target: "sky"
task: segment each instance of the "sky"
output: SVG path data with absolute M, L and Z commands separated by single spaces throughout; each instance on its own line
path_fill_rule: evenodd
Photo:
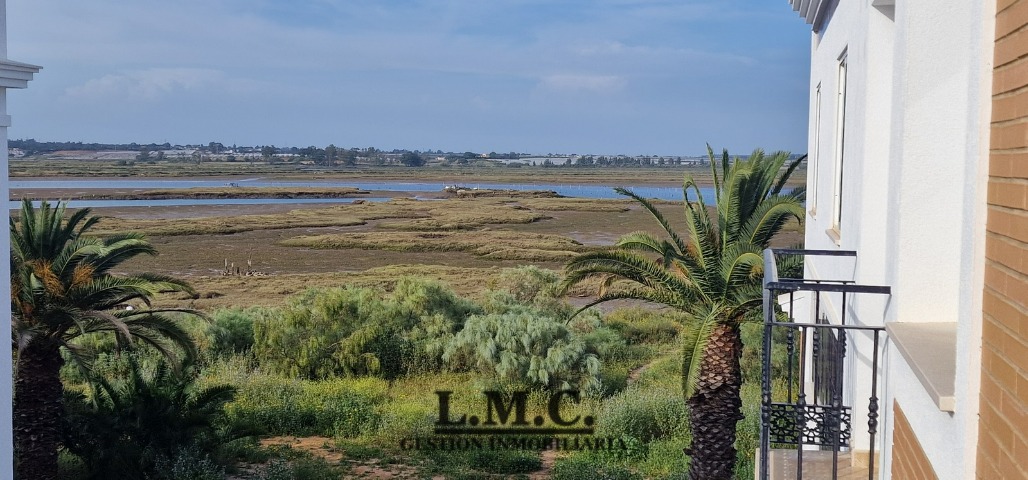
M 695 155 L 705 151 L 705 143 L 740 154 L 758 148 L 802 152 L 806 149 L 810 29 L 782 0 L 93 0 L 7 0 L 9 58 L 44 67 L 27 90 L 9 91 L 10 138 L 49 141 L 248 145 L 369 147 L 448 151 L 658 155 Z

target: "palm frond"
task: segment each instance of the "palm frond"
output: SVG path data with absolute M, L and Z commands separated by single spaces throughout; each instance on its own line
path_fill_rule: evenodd
M 643 208 L 649 212 L 662 228 L 665 233 L 670 237 L 678 251 L 679 254 L 685 253 L 686 245 L 670 225 L 670 224 L 659 210 L 658 210 L 646 199 L 627 189 L 618 187 L 614 189 L 618 194 L 630 197 L 638 202 Z
M 776 195 L 780 193 L 793 173 L 803 162 L 807 160 L 808 156 L 804 154 L 792 162 L 790 164 L 785 171 L 779 178 L 771 192 L 772 195 Z M 780 152 L 787 156 L 786 152 Z

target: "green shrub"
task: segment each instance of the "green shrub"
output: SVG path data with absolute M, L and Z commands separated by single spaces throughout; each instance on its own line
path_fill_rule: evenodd
M 641 480 L 642 476 L 624 467 L 607 463 L 592 455 L 574 455 L 567 458 L 558 460 L 554 465 L 552 479 L 557 480 Z
M 497 474 L 521 474 L 533 472 L 539 470 L 542 466 L 540 455 L 535 451 L 511 450 L 474 450 L 469 453 L 469 466 L 476 470 Z
M 332 465 L 320 458 L 300 458 L 293 461 L 292 468 L 293 478 L 300 480 L 337 480 L 341 478 L 343 473 L 342 469 Z
M 58 477 L 67 480 L 76 480 L 89 478 L 89 471 L 84 461 L 79 457 L 65 450 L 60 450 L 58 457 Z
M 293 480 L 296 478 L 294 474 L 293 469 L 286 460 L 277 459 L 273 459 L 266 464 L 260 471 L 260 480 Z
M 580 333 L 579 337 L 585 342 L 587 350 L 592 353 L 605 362 L 625 361 L 633 358 L 635 351 L 628 346 L 623 338 L 615 331 L 609 328 L 596 326 L 586 329 L 582 328 L 580 322 L 572 322 L 572 328 L 577 328 Z
M 208 335 L 210 339 L 210 345 L 209 350 L 211 355 L 216 357 L 249 352 L 254 343 L 254 318 L 267 317 L 274 318 L 276 315 L 274 310 L 256 307 L 258 308 L 240 309 L 235 308 L 218 310 L 211 314 L 211 322 L 208 328 Z
M 154 480 L 223 480 L 225 476 L 225 469 L 212 460 L 210 456 L 192 448 L 182 448 L 171 458 L 162 458 L 156 463 L 155 474 L 149 477 Z
M 93 478 L 140 478 L 158 474 L 180 462 L 183 473 L 192 468 L 201 479 L 211 463 L 208 456 L 222 443 L 235 437 L 237 431 L 224 425 L 223 405 L 234 397 L 234 388 L 223 385 L 197 386 L 195 371 L 186 364 L 175 370 L 163 361 L 150 368 L 139 365 L 130 354 L 126 356 L 128 371 L 106 370 L 103 377 L 94 378 L 94 386 L 84 393 L 66 390 L 63 404 L 65 411 L 61 433 L 63 446 L 82 460 Z
M 383 441 L 385 445 L 397 446 L 402 439 L 430 436 L 433 432 L 436 412 L 432 412 L 430 409 L 420 405 L 402 402 L 391 402 L 382 407 L 377 431 L 375 437 Z
M 553 271 L 532 266 L 522 266 L 516 268 L 504 269 L 491 285 L 483 303 L 486 313 L 518 313 L 527 311 L 557 319 L 566 319 L 577 309 L 566 302 L 559 289 L 560 277 Z
M 312 379 L 323 379 L 343 376 L 374 375 L 392 378 L 405 374 L 438 370 L 441 366 L 440 358 L 446 341 L 461 327 L 469 314 L 479 311 L 475 305 L 454 295 L 450 290 L 434 282 L 400 278 L 391 296 L 385 297 L 380 291 L 363 287 L 323 290 L 310 290 L 292 299 L 281 311 L 280 318 L 259 318 L 254 324 L 254 352 L 260 363 L 271 371 L 285 376 Z
M 600 361 L 595 354 L 588 353 L 585 342 L 575 337 L 563 322 L 526 313 L 475 315 L 468 319 L 464 328 L 450 342 L 445 351 L 443 358 L 451 368 L 458 369 L 474 368 L 482 372 L 494 375 L 500 380 L 518 382 L 533 386 L 564 389 L 573 388 L 584 391 L 598 389 Z
M 630 344 L 641 343 L 668 343 L 676 340 L 682 327 L 683 320 L 680 313 L 668 311 L 661 311 L 638 307 L 616 309 L 607 315 L 604 320 L 606 325 L 618 332 L 625 341 Z
M 560 276 L 552 270 L 542 269 L 533 265 L 528 265 L 503 270 L 496 280 L 494 289 L 510 293 L 518 303 L 529 304 L 540 297 L 559 297 L 559 288 Z
M 647 453 L 646 458 L 636 464 L 639 471 L 648 478 L 679 479 L 687 479 L 689 459 L 684 453 L 690 442 L 688 438 L 677 437 L 650 442 L 647 446 Z M 737 478 L 753 478 L 752 471 L 748 477 L 737 474 Z
M 239 387 L 236 399 L 224 407 L 229 420 L 234 424 L 272 435 L 316 435 L 350 437 L 372 432 L 377 428 L 378 419 L 377 408 L 384 401 L 387 387 L 384 381 L 371 378 L 357 379 L 337 379 L 318 382 L 301 380 L 293 380 L 264 375 L 256 375 Z
M 645 389 L 630 387 L 606 400 L 597 417 L 597 429 L 599 436 L 630 437 L 646 443 L 656 440 L 687 435 L 687 423 L 686 406 L 680 392 L 659 389 Z

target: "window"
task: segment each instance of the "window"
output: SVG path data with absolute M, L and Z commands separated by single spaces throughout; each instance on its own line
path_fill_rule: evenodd
M 841 230 L 841 226 L 843 202 L 843 176 L 845 133 L 845 119 L 847 88 L 847 58 L 845 52 L 839 60 L 838 79 L 838 91 L 836 127 L 836 140 L 833 188 L 834 186 L 832 228 L 837 235 Z
M 815 101 L 813 143 L 813 150 L 812 154 L 808 156 L 808 173 L 811 179 L 809 197 L 810 213 L 812 216 L 816 215 L 817 199 L 818 177 L 819 152 L 820 148 L 821 114 L 821 83 L 816 86 Z

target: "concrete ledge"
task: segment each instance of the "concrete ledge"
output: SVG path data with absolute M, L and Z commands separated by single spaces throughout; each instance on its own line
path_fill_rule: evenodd
M 930 396 L 941 411 L 953 412 L 955 407 L 955 392 L 956 340 L 957 325 L 955 322 L 935 323 L 915 323 L 891 322 L 886 324 L 886 330 L 890 338 Z

